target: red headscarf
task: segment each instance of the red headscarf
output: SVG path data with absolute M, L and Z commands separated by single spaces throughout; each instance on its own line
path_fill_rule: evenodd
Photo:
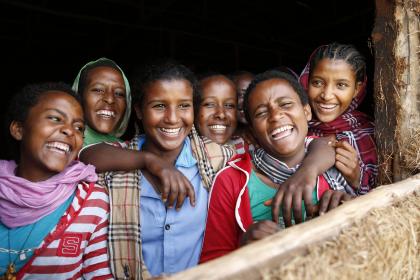
M 378 167 L 377 166 L 377 158 L 376 147 L 374 139 L 374 124 L 371 118 L 367 115 L 359 111 L 355 110 L 362 102 L 366 94 L 367 77 L 365 76 L 362 87 L 357 95 L 353 99 L 347 110 L 341 115 L 331 122 L 325 123 L 319 121 L 313 113 L 313 118 L 309 123 L 309 135 L 313 135 L 322 136 L 334 134 L 336 135 L 337 140 L 345 140 L 351 144 L 359 154 L 361 169 L 361 182 L 358 194 L 365 194 L 375 186 Z M 308 91 L 310 63 L 312 56 L 321 48 L 327 47 L 324 45 L 317 48 L 311 55 L 309 61 L 300 75 L 299 81 L 306 91 Z

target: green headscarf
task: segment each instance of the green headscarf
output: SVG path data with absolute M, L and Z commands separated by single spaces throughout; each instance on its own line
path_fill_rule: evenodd
M 109 142 L 122 141 L 117 137 L 121 137 L 124 133 L 127 127 L 130 118 L 131 110 L 131 91 L 129 83 L 127 78 L 122 70 L 114 61 L 107 58 L 102 57 L 94 61 L 89 62 L 82 67 L 74 81 L 72 88 L 74 91 L 82 97 L 83 93 L 78 91 L 79 89 L 79 83 L 82 72 L 88 67 L 90 68 L 94 68 L 96 64 L 100 65 L 105 62 L 111 64 L 120 71 L 123 78 L 125 84 L 126 100 L 126 106 L 125 113 L 122 120 L 119 125 L 114 131 L 109 134 L 102 134 L 94 130 L 88 126 L 87 127 L 84 134 L 84 146 L 96 143 L 105 141 Z

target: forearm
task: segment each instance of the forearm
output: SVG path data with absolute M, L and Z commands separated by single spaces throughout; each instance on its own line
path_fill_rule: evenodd
M 315 138 L 309 145 L 307 154 L 302 162 L 300 169 L 310 172 L 315 175 L 320 175 L 326 171 L 330 168 L 334 166 L 335 162 L 335 155 L 336 155 L 334 147 L 328 144 L 332 139 L 328 137 L 322 137 L 320 138 Z
M 81 152 L 80 156 L 80 160 L 85 163 L 91 164 L 95 166 L 98 173 L 100 172 L 113 171 L 127 171 L 135 169 L 142 169 L 145 167 L 145 163 L 148 153 L 140 151 L 127 149 L 110 145 L 103 143 L 93 145 L 86 148 Z

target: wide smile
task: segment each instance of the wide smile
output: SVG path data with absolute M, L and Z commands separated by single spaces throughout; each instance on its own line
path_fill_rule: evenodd
M 116 115 L 115 111 L 109 110 L 98 110 L 97 112 L 96 110 L 96 115 L 103 119 L 114 119 Z
M 338 107 L 339 106 L 338 104 L 324 103 L 318 103 L 320 102 L 316 103 L 318 109 L 322 112 L 329 113 L 335 111 Z
M 293 126 L 289 125 L 284 125 L 273 130 L 270 134 L 271 138 L 274 140 L 280 140 L 285 138 L 291 135 L 293 131 Z
M 175 138 L 173 137 L 178 137 L 181 133 L 182 129 L 181 127 L 177 128 L 164 128 L 162 127 L 157 129 L 164 135 L 168 137 Z
M 51 142 L 48 142 L 46 145 L 47 149 L 48 149 L 56 153 L 64 155 L 68 154 L 72 151 L 72 147 L 69 144 L 61 142 L 55 141 Z
M 210 125 L 208 126 L 210 131 L 215 134 L 224 134 L 226 131 L 228 127 L 227 125 L 217 124 L 213 125 Z

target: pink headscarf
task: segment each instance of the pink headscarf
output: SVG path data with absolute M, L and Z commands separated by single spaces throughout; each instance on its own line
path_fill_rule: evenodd
M 86 165 L 78 161 L 74 161 L 61 172 L 42 182 L 32 182 L 15 175 L 16 163 L 13 161 L 0 160 L 0 221 L 5 225 L 10 228 L 27 225 L 35 222 L 39 220 L 52 212 L 63 203 L 75 192 L 77 185 L 80 181 L 94 182 L 98 179 L 95 171 L 95 167 L 91 165 Z
M 374 140 L 374 124 L 371 118 L 366 114 L 356 110 L 356 109 L 362 102 L 366 94 L 367 77 L 365 76 L 362 86 L 359 92 L 353 99 L 347 110 L 333 121 L 326 123 L 319 121 L 313 113 L 313 118 L 309 123 L 309 135 L 323 136 L 328 135 L 335 135 L 338 140 L 344 139 L 352 145 L 358 153 L 361 161 L 361 182 L 359 190 L 359 194 L 363 194 L 367 192 L 375 186 L 378 167 L 377 162 L 376 146 Z M 327 47 L 327 45 L 322 45 L 315 50 L 311 55 L 307 64 L 301 74 L 299 80 L 304 89 L 308 91 L 309 82 L 310 62 L 314 54 L 321 48 Z

